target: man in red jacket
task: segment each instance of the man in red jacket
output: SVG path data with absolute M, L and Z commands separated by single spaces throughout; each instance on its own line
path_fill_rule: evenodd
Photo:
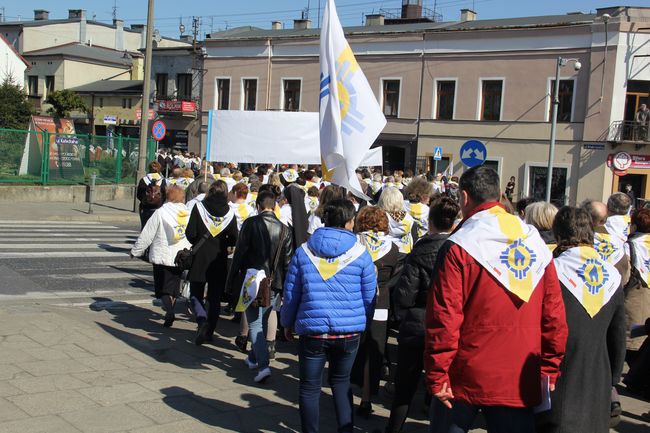
M 534 431 L 533 408 L 542 402 L 542 388 L 554 389 L 568 336 L 563 298 L 551 254 L 536 230 L 506 212 L 498 202 L 500 195 L 499 177 L 494 170 L 481 166 L 466 171 L 460 179 L 460 204 L 464 219 L 439 254 L 432 288 L 427 306 L 424 362 L 428 389 L 435 397 L 431 412 L 431 433 L 451 433 L 466 432 L 470 429 L 479 410 L 485 414 L 488 432 L 507 433 L 528 433 Z

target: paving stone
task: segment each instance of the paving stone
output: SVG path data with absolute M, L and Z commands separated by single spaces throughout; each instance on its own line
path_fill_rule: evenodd
M 184 418 L 200 418 L 203 423 L 211 423 L 216 418 L 220 416 L 214 409 L 195 400 L 187 395 L 164 397 L 163 399 L 141 402 L 132 402 L 127 405 L 156 422 L 160 424 L 165 424 L 174 422 Z
M 140 384 L 148 389 L 160 393 L 160 390 L 167 389 L 174 387 L 184 390 L 184 393 L 193 393 L 200 394 L 203 392 L 209 392 L 215 390 L 211 385 L 190 376 L 179 376 L 166 374 L 160 378 L 161 379 L 142 382 Z
M 97 387 L 109 386 L 119 384 L 135 383 L 150 380 L 148 377 L 141 375 L 136 372 L 129 370 L 111 370 L 109 371 L 96 371 L 72 374 L 73 377 L 84 382 L 90 386 Z
M 77 361 L 97 371 L 124 370 L 122 369 L 128 368 L 124 365 L 116 362 L 107 356 L 92 356 L 88 357 L 77 358 Z
M 152 425 L 155 423 L 150 419 L 131 408 L 125 405 L 118 406 L 91 408 L 85 409 L 61 415 L 62 418 L 80 430 L 84 433 L 111 433 L 127 431 Z
M 133 430 L 129 433 L 177 433 L 181 432 L 202 433 L 214 433 L 215 429 L 214 427 L 192 419 L 186 419 L 161 425 L 157 425 Z
M 104 406 L 109 406 L 117 404 L 160 399 L 160 393 L 152 391 L 138 384 L 132 383 L 120 384 L 103 387 L 86 388 L 79 390 L 79 392 L 96 402 Z
M 52 376 L 34 377 L 28 377 L 16 379 L 9 381 L 10 384 L 26 393 L 32 393 L 56 391 L 71 390 L 88 387 L 88 384 L 69 375 L 50 375 Z
M 2 380 L 4 381 L 0 381 L 0 397 L 5 397 L 22 394 L 23 392 L 22 390 L 16 387 L 9 382 L 10 381 Z
M 26 348 L 22 350 L 33 357 L 38 360 L 54 361 L 64 359 L 70 359 L 70 356 L 59 348 L 57 347 L 56 349 L 45 347 L 37 347 L 35 348 Z
M 30 416 L 18 407 L 6 399 L 0 398 L 0 424 L 9 421 L 26 418 Z
M 46 417 L 29 418 L 8 422 L 4 422 L 0 423 L 0 433 L 80 433 L 80 431 L 73 427 L 73 426 L 57 416 L 44 416 Z
M 0 358 L 0 365 L 7 364 L 17 364 L 21 365 L 27 362 L 37 361 L 37 358 L 34 357 L 26 352 L 22 349 L 0 349 L 2 354 Z
M 97 404 L 92 400 L 73 390 L 55 391 L 32 394 L 26 394 L 6 398 L 10 401 L 32 416 L 38 416 L 64 413 L 90 407 L 97 407 Z
M 83 372 L 92 371 L 92 368 L 84 365 L 76 360 L 68 359 L 67 360 L 49 361 L 41 361 L 22 363 L 21 366 L 25 371 L 35 376 L 43 376 L 57 374 L 65 374 Z

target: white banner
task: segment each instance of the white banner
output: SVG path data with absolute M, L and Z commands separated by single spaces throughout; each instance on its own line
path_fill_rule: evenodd
M 383 147 L 377 147 L 369 151 L 361 162 L 359 166 L 362 167 L 374 167 L 383 166 Z
M 210 110 L 208 117 L 207 159 L 211 161 L 247 163 L 294 164 L 320 164 L 319 113 L 289 112 L 243 111 L 234 110 L 224 111 Z
M 246 163 L 299 164 L 321 165 L 319 139 L 319 113 L 242 111 L 237 110 L 225 111 L 210 110 L 209 115 L 207 145 L 207 161 Z M 374 148 L 367 154 L 361 166 L 382 166 L 382 148 Z

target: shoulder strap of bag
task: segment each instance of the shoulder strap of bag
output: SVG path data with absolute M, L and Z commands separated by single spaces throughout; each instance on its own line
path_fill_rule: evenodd
M 209 231 L 207 231 L 199 241 L 197 244 L 192 247 L 191 252 L 193 256 L 197 254 L 200 249 L 211 235 Z
M 276 249 L 276 252 L 272 263 L 272 267 L 270 270 L 270 279 L 272 280 L 276 269 L 278 265 L 281 252 L 283 244 L 285 240 L 287 229 L 283 223 L 282 225 L 281 231 L 279 239 L 279 243 Z

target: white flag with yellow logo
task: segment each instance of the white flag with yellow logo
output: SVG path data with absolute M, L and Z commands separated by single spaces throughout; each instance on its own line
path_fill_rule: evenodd
M 546 267 L 552 261 L 552 255 L 536 229 L 523 223 L 518 217 L 508 214 L 502 207 L 496 206 L 486 210 L 479 212 L 467 219 L 459 229 L 449 237 L 449 240 L 459 245 L 477 261 L 500 282 L 503 287 L 523 301 L 528 302 L 537 285 L 544 275 Z
M 592 318 L 609 302 L 620 286 L 621 276 L 613 265 L 603 260 L 594 248 L 584 246 L 572 248 L 563 253 L 555 259 L 555 263 L 559 279 L 566 288 L 580 303 Z
M 346 187 L 359 196 L 364 196 L 355 171 L 386 124 L 386 119 L 365 76 L 361 70 L 346 39 L 336 11 L 334 0 L 328 0 L 324 16 L 320 45 L 320 145 L 324 179 L 340 186 Z

